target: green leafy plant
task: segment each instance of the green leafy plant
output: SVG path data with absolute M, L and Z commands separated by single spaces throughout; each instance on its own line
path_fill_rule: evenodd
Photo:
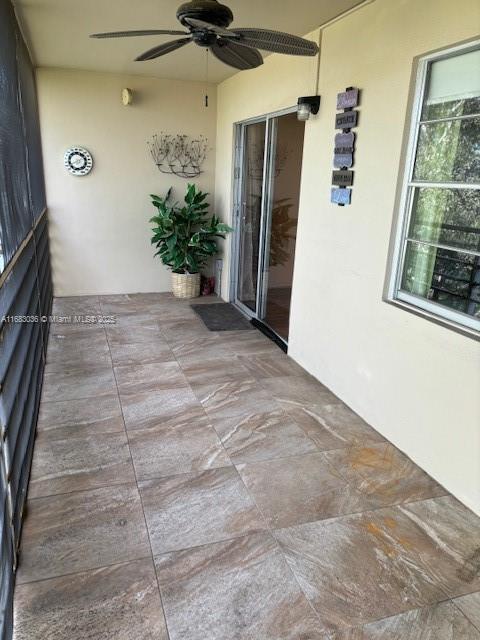
M 218 253 L 218 248 L 216 238 L 225 238 L 225 234 L 232 231 L 231 227 L 223 223 L 214 215 L 208 216 L 209 203 L 205 202 L 208 194 L 198 190 L 194 184 L 189 184 L 186 193 L 183 207 L 171 200 L 171 187 L 164 198 L 151 194 L 152 202 L 158 213 L 149 220 L 153 225 L 151 243 L 155 245 L 157 249 L 155 256 L 159 256 L 163 263 L 168 266 L 176 273 L 198 273 L 206 264 L 209 258 Z

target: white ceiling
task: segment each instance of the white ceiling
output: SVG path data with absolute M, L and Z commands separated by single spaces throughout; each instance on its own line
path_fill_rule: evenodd
M 58 67 L 113 72 L 189 80 L 205 80 L 205 51 L 192 44 L 153 61 L 143 62 L 133 62 L 137 55 L 161 42 L 176 37 L 168 36 L 141 37 L 107 40 L 94 40 L 87 38 L 90 33 L 108 31 L 161 28 L 182 28 L 176 19 L 176 10 L 183 0 L 15 0 L 17 13 L 37 66 Z M 361 2 L 361 0 L 226 0 L 234 15 L 234 25 L 244 27 L 261 27 L 289 32 L 300 36 L 312 31 L 322 24 Z M 219 82 L 234 74 L 235 70 L 217 61 L 209 55 L 209 81 Z

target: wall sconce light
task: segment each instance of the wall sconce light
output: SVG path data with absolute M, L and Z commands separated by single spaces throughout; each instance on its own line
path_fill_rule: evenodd
M 303 121 L 309 120 L 310 114 L 316 115 L 318 113 L 320 104 L 320 96 L 315 96 L 299 97 L 297 105 L 297 116 L 298 120 Z
M 124 106 L 128 106 L 132 104 L 133 100 L 133 92 L 132 90 L 128 88 L 124 88 L 121 93 L 122 103 Z

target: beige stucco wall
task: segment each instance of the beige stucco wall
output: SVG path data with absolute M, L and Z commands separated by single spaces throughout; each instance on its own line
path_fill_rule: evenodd
M 209 108 L 204 107 L 205 84 L 140 77 L 55 69 L 40 68 L 37 72 L 37 79 L 50 226 L 52 261 L 55 296 L 160 291 L 170 290 L 170 274 L 153 255 L 148 220 L 154 213 L 149 200 L 149 193 L 164 193 L 172 184 L 178 197 L 182 198 L 188 180 L 159 173 L 150 156 L 145 142 L 155 133 L 184 133 L 196 137 L 201 134 L 207 137 L 211 148 L 204 167 L 205 171 L 195 182 L 202 188 L 209 191 L 213 201 L 216 106 L 216 88 L 209 87 Z M 94 155 L 94 168 L 90 175 L 81 178 L 72 176 L 63 167 L 63 154 L 69 146 L 84 146 Z M 121 103 L 120 96 L 123 86 L 134 90 L 134 103 L 126 108 Z
M 323 30 L 319 83 L 322 100 L 319 116 L 306 124 L 298 236 L 294 280 L 289 353 L 384 435 L 470 507 L 480 513 L 480 348 L 477 342 L 382 301 L 397 182 L 413 61 L 415 56 L 474 37 L 480 30 L 480 5 L 477 0 L 465 0 L 460 5 L 450 0 L 377 0 Z M 293 105 L 299 95 L 313 94 L 315 83 L 313 60 L 272 56 L 257 70 L 236 75 L 218 86 L 218 107 L 216 183 L 217 209 L 227 215 L 231 210 L 233 122 Z M 349 85 L 362 88 L 361 118 L 358 129 L 352 206 L 341 208 L 329 203 L 336 93 Z

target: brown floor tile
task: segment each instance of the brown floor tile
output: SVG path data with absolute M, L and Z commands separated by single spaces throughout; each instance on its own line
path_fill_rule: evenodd
M 143 314 L 147 313 L 164 320 L 185 319 L 194 317 L 194 312 L 185 301 L 179 300 L 170 295 L 162 293 L 153 294 L 127 294 L 100 296 L 100 304 L 103 313 L 120 315 L 135 314 Z
M 381 443 L 370 447 L 351 448 L 323 453 L 312 454 L 238 465 L 238 470 L 255 500 L 272 527 L 277 528 L 403 503 L 444 495 L 445 490 L 390 444 Z
M 224 418 L 215 421 L 215 427 L 224 445 L 232 459 L 235 463 L 252 462 L 284 457 L 299 454 L 316 452 L 317 448 L 315 444 L 293 420 L 281 410 L 262 413 L 256 413 L 243 416 L 234 416 L 230 419 Z
M 160 316 L 157 316 L 158 321 L 161 328 L 162 334 L 169 344 L 177 344 L 184 339 L 192 339 L 198 337 L 211 337 L 211 334 L 201 320 L 197 317 L 181 320 L 170 320 L 172 319 L 162 320 Z
M 342 514 L 357 512 L 368 508 L 369 503 L 365 496 L 353 487 L 333 468 L 327 462 L 323 453 L 317 453 L 238 465 L 238 471 L 257 504 L 272 528 L 279 528 L 332 517 Z
M 323 640 L 318 620 L 298 586 L 275 543 L 267 534 L 260 533 L 226 542 L 222 542 L 184 551 L 175 552 L 156 558 L 157 571 L 171 640 L 300 640 Z
M 71 430 L 71 437 L 114 432 L 121 432 L 125 429 L 118 395 L 115 390 L 115 394 L 96 397 L 94 402 L 89 398 L 56 402 L 41 402 L 37 429 L 44 437 L 65 438 L 65 429 Z
M 189 387 L 172 389 L 163 389 L 142 393 L 121 396 L 121 402 L 125 423 L 127 429 L 141 429 L 159 426 L 194 426 L 208 425 L 209 423 L 201 405 Z
M 475 523 L 479 520 L 451 497 L 441 497 L 405 505 L 292 527 L 275 533 L 302 588 L 316 609 L 326 629 L 332 631 L 352 626 L 358 626 L 444 600 L 449 595 L 477 591 L 480 578 L 474 571 L 479 569 L 471 562 L 479 543 Z
M 418 531 L 419 544 L 413 544 L 415 552 L 424 564 L 426 569 L 441 586 L 447 596 L 454 597 L 480 591 L 480 519 L 450 495 L 432 499 L 400 506 L 399 509 L 403 516 L 407 518 L 409 527 L 415 527 Z M 419 534 L 433 542 L 431 546 L 422 546 Z
M 235 331 L 221 332 L 218 338 L 220 343 L 231 352 L 237 355 L 250 355 L 255 356 L 261 354 L 266 354 L 277 355 L 281 352 L 278 346 L 257 330 L 255 331 Z
M 386 441 L 383 437 L 344 404 L 338 401 L 334 404 L 329 403 L 321 404 L 313 404 L 293 405 L 288 402 L 279 401 L 279 403 L 290 416 L 315 443 L 320 450 L 338 449 L 343 447 L 364 445 Z
M 132 329 L 139 328 L 143 329 L 147 332 L 150 331 L 150 334 L 159 335 L 160 331 L 160 325 L 158 319 L 146 310 L 144 311 L 136 311 L 133 313 L 121 313 L 114 316 L 114 321 L 106 326 L 107 334 L 114 333 L 117 331 L 128 331 Z
M 458 607 L 477 629 L 480 631 L 480 592 L 476 592 L 468 595 L 462 596 L 453 600 L 454 604 Z
M 236 356 L 239 360 L 249 371 L 255 378 L 261 380 L 265 378 L 273 378 L 283 376 L 289 376 L 296 375 L 305 376 L 305 371 L 292 359 L 279 350 L 278 354 L 270 355 L 271 354 L 253 355 L 244 355 Z
M 219 358 L 225 358 L 230 352 L 227 346 L 224 345 L 212 331 L 207 335 L 179 336 L 168 341 L 176 358 L 180 360 L 197 360 Z
M 195 320 L 196 316 L 191 308 L 183 303 L 177 300 L 167 306 L 162 306 L 161 308 L 153 309 L 149 312 L 160 322 L 161 326 L 167 323 L 176 322 L 180 323 L 186 321 Z
M 116 295 L 106 295 L 99 298 L 101 308 L 103 313 L 116 315 L 129 314 L 141 314 L 148 313 L 153 309 L 160 308 L 168 303 L 160 298 L 160 294 L 153 294 L 149 299 L 141 298 L 134 294 L 120 294 Z
M 181 387 L 187 387 L 188 383 L 180 367 L 177 362 L 172 361 L 170 362 L 163 362 L 121 366 L 114 367 L 119 393 L 123 396 L 135 394 L 141 392 L 152 392 L 162 389 L 173 389 Z
M 233 416 L 243 416 L 279 410 L 279 406 L 259 385 L 257 381 L 249 380 L 201 385 L 195 385 L 194 391 L 208 415 L 215 421 L 225 420 L 229 421 Z
M 128 315 L 118 316 L 115 323 L 106 327 L 106 332 L 109 342 L 117 345 L 142 342 L 165 342 L 159 323 L 149 314 L 130 314 Z
M 341 632 L 332 635 L 330 640 L 476 640 L 480 640 L 480 633 L 451 602 L 447 601 L 421 609 L 414 609 L 405 613 L 369 624 L 362 627 Z
M 164 340 L 160 338 L 152 341 L 135 342 L 129 342 L 109 340 L 109 346 L 113 365 L 118 366 L 122 365 L 143 364 L 151 362 L 162 362 L 176 360 L 169 346 Z
M 85 316 L 79 315 L 52 316 L 52 320 L 49 324 L 49 341 L 52 337 L 61 336 L 68 338 L 82 338 L 86 336 L 92 336 L 97 333 L 105 335 L 105 327 L 108 325 L 104 322 L 102 314 L 94 314 L 94 321 L 92 321 L 91 316 Z
M 149 429 L 132 430 L 129 434 L 130 448 L 138 480 L 145 480 L 206 469 L 229 466 L 231 462 L 220 441 L 214 429 L 209 426 L 197 426 L 193 425 L 187 428 L 162 426 Z
M 102 486 L 118 484 L 135 481 L 130 453 L 125 433 L 100 434 L 92 436 L 72 437 L 69 428 L 63 430 L 63 437 L 54 440 L 40 436 L 36 440 L 34 457 L 29 487 L 29 498 L 90 489 Z
M 247 492 L 236 471 L 232 468 L 223 468 L 194 473 L 173 476 L 159 480 L 139 483 L 154 555 L 233 538 L 264 529 L 265 525 L 260 513 Z
M 60 372 L 56 371 L 51 371 L 47 365 L 44 376 L 42 398 L 42 402 L 69 400 L 74 400 L 82 398 L 88 398 L 114 394 L 117 390 L 113 373 L 111 366 L 73 368 L 66 368 Z
M 396 530 L 401 514 L 395 508 L 304 524 L 274 532 L 301 587 L 315 608 L 326 632 L 357 626 L 445 599 L 441 588 L 425 570 L 423 565 L 410 551 L 417 542 L 432 545 L 430 540 L 412 540 L 415 533 L 413 526 L 408 532 Z
M 298 406 L 302 407 L 306 404 L 322 404 L 339 402 L 339 399 L 323 385 L 304 372 L 304 375 L 292 376 L 278 376 L 274 378 L 266 378 L 262 380 L 262 385 L 270 395 L 280 401 L 288 407 L 291 406 L 295 407 Z
M 237 360 L 231 357 L 213 358 L 185 358 L 179 357 L 178 361 L 189 383 L 193 386 L 199 386 L 212 383 L 234 382 L 252 379 L 252 374 Z
M 49 336 L 47 358 L 47 363 L 50 371 L 62 371 L 66 368 L 91 366 L 100 365 L 111 365 L 110 355 L 106 336 L 104 331 L 93 330 L 85 332 L 53 334 Z
M 72 297 L 58 297 L 54 299 L 52 307 L 52 315 L 92 315 L 99 314 L 101 310 L 98 296 L 76 296 Z
M 362 447 L 350 447 L 346 449 L 325 452 L 325 458 L 332 468 L 347 481 L 349 485 L 367 498 L 371 508 L 380 507 L 426 499 L 439 496 L 446 495 L 446 490 L 436 482 L 390 443 L 381 443 Z
M 15 593 L 16 616 L 14 634 L 15 640 L 155 640 L 168 640 L 154 568 L 149 558 L 124 564 L 119 564 L 90 571 L 18 586 Z
M 19 572 L 17 576 L 17 584 L 23 583 L 90 569 L 106 565 L 150 556 L 150 549 L 139 495 L 135 486 L 129 485 L 116 486 L 29 500 L 27 517 L 24 524 Z

